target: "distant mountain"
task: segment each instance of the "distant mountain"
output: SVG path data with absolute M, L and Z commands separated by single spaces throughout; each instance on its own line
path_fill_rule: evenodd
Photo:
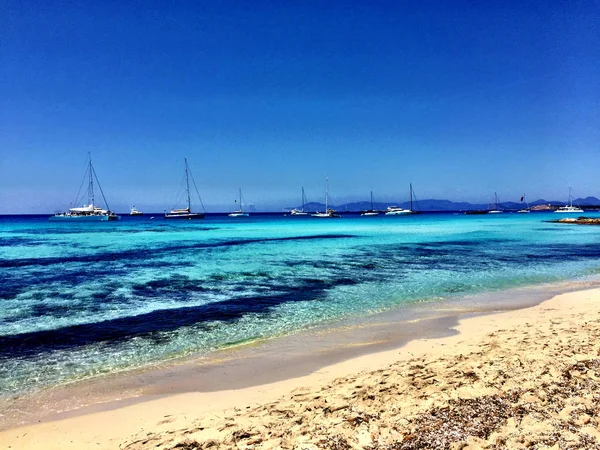
M 423 211 L 450 211 L 483 210 L 488 209 L 489 204 L 475 204 L 467 202 L 455 202 L 448 200 L 430 199 L 426 199 L 413 202 L 413 209 Z M 347 211 L 352 212 L 357 212 L 367 210 L 371 208 L 370 201 L 362 201 L 338 205 L 329 205 L 329 207 L 341 212 Z M 600 198 L 592 197 L 574 199 L 573 203 L 581 207 L 590 206 L 600 206 Z M 398 206 L 405 209 L 410 208 L 410 201 L 397 203 L 387 203 L 375 202 L 373 206 L 375 210 L 385 210 L 389 206 Z M 529 203 L 530 206 L 549 205 L 559 206 L 567 203 L 564 201 L 548 201 L 544 199 L 540 199 Z M 309 212 L 318 211 L 324 211 L 325 207 L 323 203 L 316 202 L 306 203 L 304 209 Z M 501 208 L 508 210 L 520 210 L 524 205 L 520 202 L 501 202 Z M 293 207 L 285 208 L 291 210 Z M 295 206 L 295 208 L 300 208 L 300 206 Z
M 573 203 L 580 206 L 600 206 L 600 199 L 590 196 L 589 197 L 583 198 L 579 198 L 574 200 Z

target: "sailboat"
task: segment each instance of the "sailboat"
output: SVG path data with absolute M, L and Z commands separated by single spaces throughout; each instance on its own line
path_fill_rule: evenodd
M 242 195 L 241 188 L 239 188 L 239 207 L 240 209 L 233 212 L 228 215 L 230 217 L 247 217 L 250 215 L 247 213 L 243 212 L 243 208 Z
M 558 209 L 553 212 L 558 213 L 581 213 L 585 212 L 580 208 L 575 206 L 573 206 L 572 199 L 571 186 L 569 186 L 569 204 L 558 208 Z
M 526 208 L 522 208 L 516 212 L 521 213 L 530 213 L 531 211 L 530 207 L 527 201 L 526 202 L 525 194 L 523 194 L 523 196 L 521 198 L 521 202 L 523 202 L 526 204 Z
M 304 211 L 305 206 L 306 202 L 306 198 L 303 186 L 302 189 L 302 206 L 300 210 L 295 208 L 290 211 L 290 215 L 295 216 L 308 216 L 308 213 Z
M 197 213 L 191 212 L 191 203 L 190 192 L 189 179 L 191 175 L 192 180 L 201 205 L 204 210 L 204 207 L 196 186 L 195 181 L 188 166 L 187 158 L 184 158 L 185 168 L 186 194 L 187 204 L 186 208 L 177 209 L 173 209 L 168 213 L 164 213 L 164 219 L 203 219 L 205 216 L 205 212 Z
M 410 209 L 404 209 L 400 207 L 396 206 L 388 206 L 387 210 L 385 214 L 386 215 L 390 216 L 395 215 L 403 215 L 414 214 L 412 204 L 413 206 L 413 196 L 412 183 L 410 183 Z
M 53 220 L 97 221 L 120 220 L 119 216 L 110 210 L 94 169 L 92 164 L 91 155 L 88 153 L 89 162 L 84 177 L 88 176 L 88 187 L 87 191 L 88 197 L 88 204 L 81 207 L 74 207 L 63 213 L 58 213 L 48 219 Z M 94 179 L 95 179 L 107 209 L 101 208 L 95 204 L 94 189 Z M 80 201 L 78 193 L 75 203 Z
M 361 215 L 362 216 L 375 216 L 379 215 L 379 212 L 374 210 L 373 201 L 373 195 L 372 190 L 370 193 L 371 205 L 370 209 L 362 212 Z
M 335 212 L 336 211 L 328 207 L 328 179 L 326 178 L 325 200 L 325 212 L 321 213 L 319 212 L 314 213 L 316 214 L 312 214 L 312 217 L 321 218 L 337 218 L 341 217 L 340 215 Z
M 488 214 L 496 214 L 503 213 L 503 210 L 500 209 L 500 203 L 498 199 L 497 193 L 495 191 L 494 195 L 494 199 L 493 208 L 491 206 L 493 205 L 490 205 L 490 207 L 488 210 Z

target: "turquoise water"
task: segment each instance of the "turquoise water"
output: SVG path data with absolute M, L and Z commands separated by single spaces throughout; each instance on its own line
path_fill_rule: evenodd
M 600 271 L 600 227 L 547 223 L 558 215 L 543 213 L 472 216 L 427 213 L 418 216 L 374 217 L 349 216 L 332 220 L 258 214 L 245 220 L 212 215 L 201 221 L 173 222 L 145 216 L 104 223 L 49 223 L 46 217 L 2 217 L 0 225 L 0 395 L 9 395 L 190 355 L 203 354 L 238 343 L 279 336 L 348 317 L 359 317 L 413 303 L 449 301 L 468 295 L 528 285 L 596 276 Z

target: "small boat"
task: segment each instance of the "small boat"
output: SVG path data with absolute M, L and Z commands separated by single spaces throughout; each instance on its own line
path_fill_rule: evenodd
M 499 214 L 504 212 L 501 208 L 501 207 L 496 191 L 494 194 L 494 203 L 489 206 L 488 210 L 488 214 Z
M 388 206 L 387 210 L 384 214 L 388 216 L 395 215 L 407 215 L 412 213 L 412 211 L 396 206 Z
M 307 216 L 310 215 L 306 212 L 304 210 L 306 202 L 305 191 L 304 193 L 304 189 L 302 186 L 302 204 L 301 209 L 297 209 L 295 208 L 290 211 L 290 215 L 295 216 Z
M 336 213 L 336 211 L 328 207 L 328 179 L 326 179 L 325 198 L 325 212 L 322 213 L 317 211 L 317 212 L 311 215 L 312 217 L 319 218 L 338 218 L 342 217 L 340 215 Z
M 375 211 L 374 209 L 373 202 L 373 195 L 371 190 L 370 194 L 371 200 L 371 205 L 370 209 L 362 212 L 361 215 L 362 216 L 377 216 L 379 215 L 379 211 Z
M 138 210 L 137 210 L 135 206 L 132 206 L 130 210 L 130 216 L 140 216 L 144 213 Z
M 520 213 L 530 213 L 531 211 L 530 207 L 528 203 L 525 198 L 525 194 L 523 194 L 523 196 L 521 198 L 521 202 L 526 204 L 526 207 L 521 209 L 516 212 Z
M 205 215 L 205 212 L 191 212 L 191 203 L 190 192 L 189 179 L 191 176 L 200 203 L 204 210 L 204 206 L 200 197 L 195 181 L 191 172 L 188 165 L 187 158 L 184 157 L 186 190 L 187 208 L 173 209 L 168 213 L 164 213 L 164 219 L 185 219 L 189 220 L 196 219 L 204 219 Z
M 385 215 L 389 216 L 396 215 L 420 214 L 420 211 L 413 211 L 413 199 L 414 195 L 412 187 L 412 183 L 410 183 L 410 209 L 404 209 L 400 207 L 396 206 L 389 206 L 386 211 Z
M 58 213 L 50 217 L 49 220 L 56 221 L 100 221 L 121 220 L 119 216 L 110 210 L 94 169 L 92 164 L 91 155 L 88 153 L 89 162 L 85 174 L 88 178 L 88 187 L 87 191 L 88 199 L 88 204 L 81 207 L 70 208 L 67 212 Z M 107 208 L 101 208 L 95 204 L 94 189 L 94 179 L 95 179 L 105 204 Z M 75 204 L 81 200 L 77 198 Z
M 572 201 L 571 186 L 569 186 L 569 204 L 558 208 L 558 209 L 553 212 L 558 213 L 581 213 L 585 212 L 580 208 L 575 206 L 574 207 Z
M 247 217 L 250 215 L 247 213 L 243 212 L 243 208 L 242 195 L 241 188 L 239 188 L 239 208 L 241 208 L 227 215 L 230 217 Z M 237 201 L 238 200 L 234 201 L 237 202 Z
M 479 215 L 488 214 L 488 210 L 469 210 L 464 212 L 467 215 Z

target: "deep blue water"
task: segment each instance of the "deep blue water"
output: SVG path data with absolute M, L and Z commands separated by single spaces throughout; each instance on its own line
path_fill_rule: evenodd
M 261 214 L 238 219 L 209 215 L 205 220 L 184 222 L 126 216 L 119 222 L 77 223 L 49 222 L 46 216 L 0 216 L 0 395 L 8 395 L 193 354 L 200 354 L 248 340 L 270 338 L 350 316 L 359 317 L 395 307 L 420 302 L 451 301 L 462 296 L 528 285 L 595 276 L 600 272 L 600 227 L 578 226 L 547 223 L 558 215 L 543 213 L 473 216 L 425 213 L 417 216 L 365 217 L 350 215 L 333 220 Z

